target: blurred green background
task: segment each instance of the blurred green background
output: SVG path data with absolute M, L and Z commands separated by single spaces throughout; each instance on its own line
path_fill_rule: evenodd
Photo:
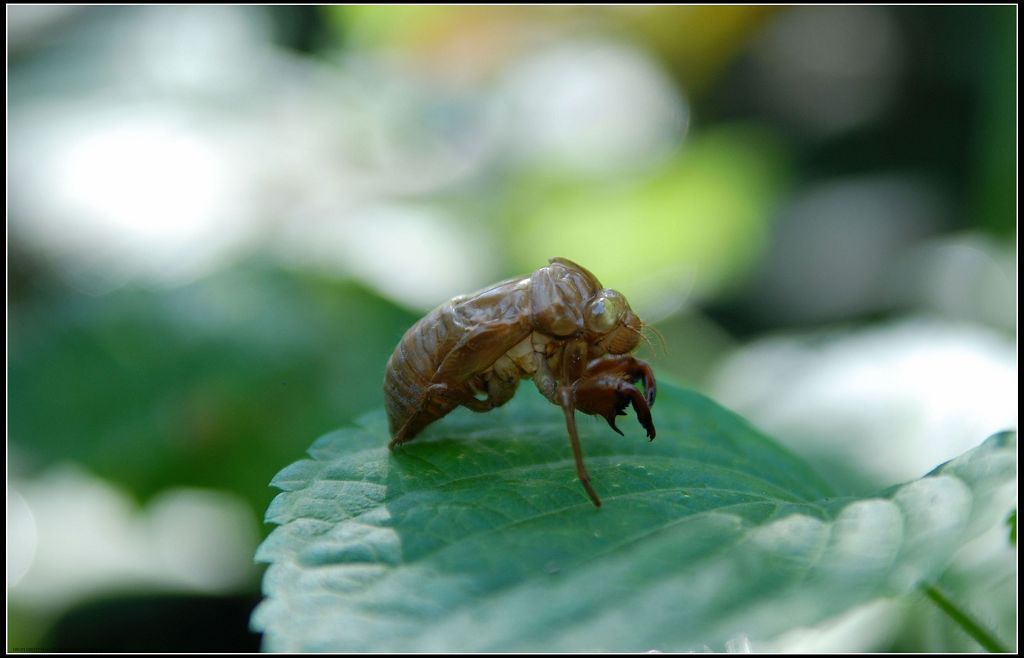
M 255 650 L 246 620 L 259 595 L 259 571 L 252 562 L 274 473 L 300 457 L 315 438 L 380 405 L 384 364 L 404 330 L 426 311 L 454 295 L 539 267 L 556 254 L 578 260 L 626 298 L 665 338 L 641 349 L 660 377 L 706 392 L 792 447 L 847 493 L 864 492 L 916 477 L 1016 422 L 1016 7 L 994 7 L 147 7 L 14 6 L 8 8 L 8 648 L 62 650 Z M 761 648 L 774 650 L 973 650 L 977 647 L 925 604 L 891 602 Z M 1015 551 L 1003 539 L 954 564 L 947 585 L 1005 640 L 1015 636 Z

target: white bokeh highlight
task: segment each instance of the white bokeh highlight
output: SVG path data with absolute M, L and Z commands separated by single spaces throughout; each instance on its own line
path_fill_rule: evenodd
M 586 175 L 606 175 L 633 171 L 658 162 L 680 147 L 687 128 L 689 107 L 666 74 L 644 54 L 621 43 L 600 41 L 577 41 L 542 50 L 521 60 L 507 72 L 500 94 L 507 106 L 512 152 L 526 162 Z
M 173 489 L 165 492 L 142 508 L 123 491 L 75 466 L 65 465 L 53 468 L 39 477 L 18 484 L 23 502 L 14 516 L 18 532 L 8 532 L 8 561 L 14 560 L 23 575 L 9 588 L 9 595 L 23 606 L 40 609 L 60 610 L 92 595 L 133 586 L 161 587 L 174 590 L 209 593 L 230 593 L 250 588 L 258 572 L 251 558 L 259 540 L 259 532 L 248 505 L 236 496 L 220 491 L 197 489 Z
M 915 318 L 888 325 L 805 336 L 778 336 L 759 340 L 741 349 L 723 363 L 712 381 L 713 396 L 804 456 L 827 454 L 882 486 L 918 478 L 936 466 L 976 446 L 993 433 L 1016 426 L 1018 402 L 1016 354 L 1012 340 L 987 328 L 931 318 Z

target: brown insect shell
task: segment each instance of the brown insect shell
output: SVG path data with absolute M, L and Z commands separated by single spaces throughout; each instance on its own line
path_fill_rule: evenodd
M 654 402 L 654 377 L 648 365 L 625 355 L 637 346 L 642 325 L 619 292 L 603 289 L 599 281 L 586 269 L 566 259 L 555 258 L 526 278 L 509 279 L 469 296 L 459 296 L 431 311 L 405 333 L 389 360 L 385 374 L 384 391 L 392 448 L 414 438 L 422 429 L 461 405 L 482 413 L 503 405 L 514 395 L 519 379 L 533 377 L 542 394 L 565 411 L 567 429 L 580 481 L 594 505 L 600 507 L 601 501 L 588 480 L 576 427 L 575 411 L 604 416 L 615 430 L 614 418 L 631 402 L 650 439 L 656 435 L 648 406 Z M 643 378 L 646 391 L 642 395 L 631 383 Z M 619 356 L 587 362 L 608 353 Z
M 584 332 L 584 310 L 588 301 L 603 288 L 594 275 L 581 266 L 564 258 L 552 258 L 548 266 L 540 268 L 531 275 L 529 291 L 532 324 L 535 330 L 553 337 L 563 338 Z
M 586 269 L 566 259 L 556 258 L 527 277 L 508 279 L 470 295 L 458 296 L 430 312 L 406 332 L 388 362 L 384 384 L 385 402 L 394 443 L 401 443 L 414 437 L 422 428 L 445 415 L 460 404 L 466 404 L 494 377 L 509 382 L 534 375 L 538 364 L 530 352 L 539 352 L 547 358 L 549 367 L 557 373 L 562 349 L 570 338 L 586 338 L 584 315 L 587 303 L 602 289 L 599 281 Z

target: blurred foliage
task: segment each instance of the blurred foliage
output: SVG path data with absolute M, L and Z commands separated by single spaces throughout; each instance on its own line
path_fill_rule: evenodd
M 379 403 L 384 365 L 398 339 L 415 317 L 353 282 L 296 273 L 265 265 L 252 264 L 181 288 L 161 291 L 125 289 L 94 297 L 71 292 L 21 307 L 11 315 L 9 340 L 12 349 L 8 367 L 9 439 L 17 449 L 18 467 L 43 468 L 58 461 L 74 460 L 145 499 L 169 486 L 207 486 L 237 492 L 250 502 L 256 515 L 272 496 L 259 474 L 270 475 L 302 451 L 308 439 Z
M 781 9 L 771 6 L 678 6 L 653 8 L 623 7 L 609 9 L 608 27 L 619 26 L 625 34 L 655 52 L 674 74 L 681 87 L 690 91 L 699 98 L 713 86 L 720 83 L 721 78 L 765 25 Z
M 430 265 L 471 282 L 459 294 L 504 275 L 529 272 L 555 254 L 578 259 L 655 316 L 666 341 L 641 348 L 660 374 L 702 389 L 722 358 L 745 340 L 801 324 L 787 316 L 786 298 L 765 297 L 758 284 L 778 262 L 780 236 L 799 241 L 793 249 L 827 258 L 846 243 L 784 233 L 785 209 L 828 183 L 889 174 L 914 177 L 934 192 L 938 209 L 906 243 L 868 245 L 897 259 L 934 237 L 973 230 L 1009 249 L 1016 238 L 1016 7 L 459 7 L 455 6 L 57 7 L 22 7 L 9 11 L 8 443 L 12 477 L 32 477 L 58 462 L 73 461 L 146 500 L 170 487 L 203 486 L 238 493 L 258 517 L 273 495 L 265 483 L 317 436 L 379 405 L 383 365 L 402 332 L 422 313 L 404 309 L 350 252 L 337 251 L 337 237 L 380 236 L 385 249 L 367 251 L 387 277 L 398 268 L 420 277 L 403 255 L 436 249 L 407 236 L 403 222 L 433 217 L 438 242 L 475 257 L 435 259 Z M 235 177 L 225 225 L 241 233 L 242 264 L 223 254 L 216 273 L 179 287 L 150 287 L 143 278 L 99 294 L 81 265 L 119 272 L 125 243 L 140 252 L 208 239 L 194 217 L 154 228 L 129 212 L 86 226 L 94 210 L 46 203 L 62 197 L 66 162 L 43 157 L 79 146 L 101 118 L 115 127 L 135 118 L 173 146 L 183 139 L 229 152 L 222 163 Z M 489 112 L 504 102 L 508 77 L 540 53 L 578 43 L 615 45 L 656 81 L 667 80 L 689 129 L 666 133 L 657 156 L 582 173 L 547 153 L 516 159 L 538 109 L 522 118 Z M 891 36 L 888 61 L 862 39 L 821 90 L 806 80 L 820 75 L 844 44 L 813 29 L 778 36 L 780 25 L 830 18 L 840 38 L 860 19 L 861 37 Z M 877 92 L 876 111 L 840 128 L 818 131 L 795 104 L 825 99 L 839 110 Z M 970 649 L 969 640 L 933 632 L 938 623 L 924 612 L 898 642 L 899 649 Z M 73 636 L 128 612 L 114 603 L 71 614 L 51 642 L 84 648 Z M 876 323 L 917 309 L 905 304 L 840 309 L 829 321 L 843 327 Z M 166 178 L 145 187 L 180 197 L 181 161 L 162 168 L 136 145 L 127 173 L 155 168 Z M 42 638 L 51 618 L 19 607 L 14 587 L 10 638 Z M 366 231 L 377 218 L 356 213 L 365 203 L 412 209 L 382 233 Z M 943 585 L 976 605 L 986 592 L 966 577 Z M 952 276 L 951 288 L 993 304 L 1011 303 Z M 168 628 L 193 623 L 186 606 L 164 606 Z M 289 267 L 279 265 L 277 248 L 297 234 L 309 237 L 286 253 Z M 125 163 L 88 163 L 87 172 L 126 173 Z M 625 117 L 647 126 L 643 107 L 627 98 Z M 599 126 L 604 116 L 584 104 L 577 115 Z M 568 85 L 546 77 L 540 101 Z M 783 84 L 789 77 L 806 83 L 804 98 Z M 1017 609 L 998 598 L 1000 620 Z M 841 465 L 855 479 L 860 467 L 846 459 Z M 850 224 L 851 235 L 866 235 L 867 224 Z M 93 239 L 75 247 L 76 230 Z M 766 304 L 781 310 L 770 317 L 759 311 Z M 123 190 L 119 177 L 102 189 Z M 331 275 L 313 267 L 338 265 Z
M 746 275 L 763 249 L 769 218 L 787 185 L 787 158 L 784 148 L 768 134 L 751 127 L 733 126 L 708 130 L 690 139 L 681 154 L 648 176 L 595 184 L 561 184 L 549 181 L 525 182 L 512 188 L 515 192 L 505 203 L 504 241 L 516 263 L 524 270 L 536 267 L 536 253 L 556 253 L 591 265 L 605 283 L 620 290 L 639 308 L 657 307 L 659 302 L 641 297 L 652 290 L 680 289 L 680 284 L 697 285 L 686 292 L 698 299 L 714 296 Z M 667 272 L 674 280 L 671 285 L 651 286 L 652 279 Z
M 1016 143 L 1015 106 L 1016 45 L 1012 36 L 1017 10 L 1010 6 L 967 6 L 936 8 L 904 6 L 890 9 L 899 29 L 905 58 L 897 98 L 877 120 L 828 140 L 803 142 L 801 173 L 809 179 L 865 171 L 907 170 L 921 172 L 938 183 L 947 195 L 959 227 L 981 227 L 1005 238 L 1015 234 L 1017 219 L 1013 201 L 1016 195 L 1016 169 L 1010 144 Z
M 44 637 L 53 621 L 50 615 L 40 614 L 36 611 L 21 608 L 16 602 L 8 603 L 6 619 L 7 629 L 7 650 L 11 652 L 31 650 L 36 651 L 48 650 L 50 645 L 44 644 Z
M 665 62 L 684 88 L 701 92 L 714 83 L 766 19 L 779 10 L 773 7 L 692 6 L 686 7 L 577 7 L 565 6 L 503 7 L 425 6 L 361 6 L 326 7 L 322 10 L 343 41 L 357 47 L 403 49 L 437 65 L 452 65 L 455 58 L 471 59 L 467 64 L 485 73 L 514 56 L 525 54 L 533 46 L 574 32 L 606 35 L 634 42 L 649 50 Z
M 985 26 L 979 30 L 983 35 L 985 58 L 978 92 L 981 115 L 973 160 L 977 163 L 973 181 L 974 185 L 973 206 L 981 226 L 1004 238 L 1015 238 L 1017 233 L 1017 213 L 1016 209 L 1017 183 L 1016 149 L 1008 147 L 1017 142 L 1016 128 L 1008 134 L 1009 126 L 1016 125 L 1017 115 L 1015 111 L 1017 64 L 1017 46 L 1016 41 L 1017 9 L 1009 6 L 987 7 Z

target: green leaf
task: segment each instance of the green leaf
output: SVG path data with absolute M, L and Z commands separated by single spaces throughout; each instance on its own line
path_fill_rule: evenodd
M 648 444 L 638 427 L 619 438 L 597 419 L 581 419 L 581 436 L 588 469 L 605 506 L 594 509 L 577 481 L 561 413 L 526 385 L 508 406 L 485 415 L 458 410 L 394 453 L 388 453 L 384 414 L 367 415 L 357 426 L 327 435 L 312 445 L 309 458 L 285 468 L 272 483 L 284 491 L 271 503 L 266 520 L 279 525 L 261 546 L 256 559 L 271 563 L 264 580 L 265 599 L 254 613 L 253 626 L 264 632 L 264 648 L 273 651 L 682 651 L 709 647 L 720 650 L 733 638 L 767 639 L 793 627 L 813 623 L 877 597 L 904 593 L 941 572 L 955 550 L 984 523 L 974 512 L 986 509 L 997 486 L 1015 480 L 1015 434 L 1001 434 L 923 478 L 868 499 L 837 499 L 807 466 L 733 414 L 700 395 L 670 386 L 661 386 L 654 412 L 659 438 Z

